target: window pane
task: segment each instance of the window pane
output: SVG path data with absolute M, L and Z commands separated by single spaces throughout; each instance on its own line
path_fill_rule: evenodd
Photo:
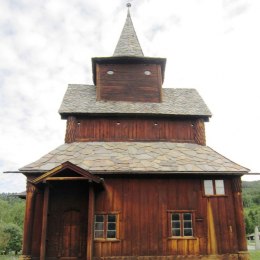
M 213 184 L 212 180 L 204 180 L 204 189 L 205 195 L 214 195 Z
M 172 216 L 172 220 L 180 220 L 180 214 L 178 213 L 173 213 Z
M 108 231 L 107 234 L 107 238 L 116 238 L 116 231 Z
M 215 180 L 216 192 L 216 194 L 225 194 L 224 187 L 224 181 L 222 180 Z
M 108 222 L 116 222 L 116 215 L 108 215 Z
M 95 230 L 103 230 L 104 228 L 104 223 L 95 223 Z
M 185 221 L 184 224 L 184 228 L 192 228 L 192 222 L 190 221 Z
M 104 215 L 96 215 L 95 218 L 95 222 L 104 222 Z
M 188 229 L 184 229 L 184 236 L 192 236 L 193 234 L 192 233 L 192 229 L 190 228 Z
M 180 222 L 178 221 L 173 221 L 172 224 L 172 228 L 180 228 Z
M 103 238 L 103 236 L 104 232 L 102 231 L 95 231 L 95 238 Z
M 106 229 L 111 230 L 116 230 L 116 223 L 108 223 L 108 228 Z
M 172 229 L 172 236 L 180 236 L 181 234 L 180 233 L 180 229 Z
M 191 213 L 185 213 L 183 214 L 184 220 L 191 220 Z

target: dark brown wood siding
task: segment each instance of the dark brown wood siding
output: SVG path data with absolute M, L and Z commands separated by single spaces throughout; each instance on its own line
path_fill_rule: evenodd
M 162 82 L 161 69 L 160 65 L 154 64 L 97 64 L 97 99 L 100 100 L 128 101 L 145 102 L 161 102 L 161 92 Z M 151 74 L 146 76 L 145 71 L 151 72 Z M 108 74 L 107 71 L 113 71 L 113 74 Z
M 234 200 L 231 188 L 231 179 L 225 179 L 225 188 L 226 192 L 225 196 L 217 196 L 207 197 L 203 195 L 203 187 L 201 178 L 159 177 L 143 177 L 105 177 L 105 190 L 96 193 L 95 208 L 96 212 L 119 212 L 119 240 L 108 242 L 94 241 L 94 259 L 102 259 L 99 257 L 122 256 L 156 256 L 179 255 L 198 255 L 217 254 L 236 253 L 238 249 L 237 233 L 235 221 L 236 217 L 234 207 Z M 169 236 L 170 229 L 168 216 L 170 210 L 189 210 L 194 212 L 194 239 L 174 239 Z
M 200 144 L 205 145 L 205 131 L 204 127 L 196 127 L 196 120 L 181 120 L 162 118 L 158 119 L 140 118 L 131 118 L 127 119 L 123 118 L 93 118 L 78 120 L 75 124 L 75 119 L 71 120 L 71 117 L 67 119 L 73 123 L 67 123 L 67 132 L 65 140 L 68 143 L 75 141 L 152 141 L 162 141 L 185 142 L 197 143 Z M 202 121 L 200 125 L 204 124 Z M 197 138 L 199 136 L 203 138 Z

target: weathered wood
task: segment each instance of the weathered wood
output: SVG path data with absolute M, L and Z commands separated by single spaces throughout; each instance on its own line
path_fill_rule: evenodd
M 206 141 L 205 130 L 204 120 L 202 119 L 197 119 L 194 123 L 193 128 L 194 126 L 194 138 L 196 143 L 202 145 L 206 145 Z
M 67 120 L 66 131 L 65 139 L 65 143 L 71 143 L 75 141 L 75 135 L 77 127 L 77 122 L 75 117 L 73 116 L 69 116 Z
M 30 257 L 32 252 L 32 238 L 34 217 L 35 209 L 35 201 L 36 187 L 29 182 L 27 181 L 26 205 L 25 214 L 24 226 L 23 243 L 22 255 Z
M 41 237 L 40 254 L 40 260 L 45 260 L 46 254 L 46 238 L 47 228 L 48 222 L 47 224 L 48 214 L 49 196 L 49 186 L 48 184 L 45 186 L 44 193 L 43 209 L 42 214 L 42 228 Z
M 243 205 L 242 201 L 241 186 L 241 181 L 240 177 L 234 177 L 232 181 L 233 181 L 233 190 L 234 206 L 235 216 L 236 216 L 235 220 L 237 233 L 238 241 L 238 247 L 239 251 L 247 251 L 247 243 L 245 238 L 246 236 L 244 218 Z
M 122 117 L 116 118 L 91 118 L 78 120 L 80 123 L 75 134 L 75 141 L 81 142 L 82 141 L 161 141 L 184 142 L 196 143 L 202 144 L 201 140 L 194 137 L 198 136 L 195 131 L 204 131 L 204 128 L 199 127 L 194 130 L 193 121 L 191 120 L 182 120 L 162 118 L 154 119 L 145 117 L 141 118 L 126 118 Z M 199 135 L 203 136 L 203 132 Z
M 237 253 L 238 244 L 236 233 L 230 236 L 230 225 L 233 232 L 237 232 L 234 227 L 229 218 L 231 216 L 236 219 L 235 213 L 230 215 L 230 211 L 235 211 L 231 189 L 232 178 L 225 178 L 226 195 L 218 196 L 205 197 L 202 191 L 201 179 L 198 177 L 171 177 L 153 176 L 125 177 L 105 176 L 105 190 L 98 192 L 95 202 L 97 212 L 109 212 L 118 211 L 122 212 L 120 219 L 119 241 L 115 243 L 100 241 L 95 241 L 94 244 L 93 258 L 98 257 L 118 256 L 143 255 L 149 256 L 176 255 L 197 255 Z M 174 211 L 190 211 L 194 213 L 194 239 L 186 239 L 182 238 L 176 239 L 170 237 L 170 221 L 167 219 L 169 210 Z M 245 240 L 244 236 L 238 239 Z
M 93 183 L 89 183 L 89 193 L 88 210 L 87 229 L 87 255 L 86 259 L 88 260 L 92 260 L 93 252 L 93 242 L 94 236 L 93 232 L 94 222 L 95 201 L 94 202 L 95 198 Z
M 55 257 L 74 259 L 86 259 L 87 230 L 88 194 L 88 183 L 86 182 L 75 181 L 71 182 L 58 182 L 52 182 L 49 197 L 49 204 L 47 232 L 46 239 L 47 240 L 46 247 L 46 254 L 45 259 L 51 259 Z
M 35 205 L 34 219 L 32 237 L 33 235 L 32 242 L 32 258 L 36 257 L 40 255 L 41 235 L 42 230 L 43 210 L 44 193 L 43 191 L 38 189 L 36 192 Z
M 97 99 L 100 100 L 126 101 L 145 102 L 161 102 L 161 91 L 162 81 L 161 70 L 161 66 L 156 64 L 98 64 L 96 69 L 97 73 Z M 145 74 L 149 70 L 150 75 Z

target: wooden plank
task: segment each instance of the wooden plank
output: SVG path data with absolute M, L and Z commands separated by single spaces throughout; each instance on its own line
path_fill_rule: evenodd
M 190 120 L 186 120 L 182 122 L 181 120 L 175 120 L 164 118 L 159 118 L 157 119 L 144 117 L 138 118 L 112 117 L 107 118 L 95 118 L 81 119 L 80 124 L 79 131 L 76 132 L 75 141 L 163 141 L 186 142 L 197 142 L 196 136 L 194 136 L 192 126 Z
M 93 183 L 89 183 L 89 192 L 88 211 L 88 216 L 87 235 L 87 260 L 92 260 L 93 254 L 93 245 L 94 233 L 93 229 L 94 223 L 93 224 L 94 219 L 94 215 L 95 205 L 94 206 L 95 201 L 93 200 L 95 200 L 94 196 L 95 196 L 94 192 Z
M 46 240 L 47 228 L 48 214 L 49 196 L 49 186 L 48 183 L 45 187 L 44 192 L 43 211 L 42 229 L 41 239 L 40 254 L 40 260 L 45 260 L 46 252 Z
M 34 220 L 35 204 L 35 199 L 36 187 L 29 182 L 27 180 L 27 191 L 25 215 L 24 226 L 23 244 L 23 248 L 22 251 L 23 255 L 31 255 L 32 245 L 32 240 L 33 224 Z
M 42 191 L 37 190 L 36 195 L 35 208 L 34 219 L 33 228 L 33 232 L 32 237 L 33 235 L 32 244 L 32 257 L 41 255 L 40 254 L 41 235 L 42 229 L 42 218 L 43 200 L 44 195 Z

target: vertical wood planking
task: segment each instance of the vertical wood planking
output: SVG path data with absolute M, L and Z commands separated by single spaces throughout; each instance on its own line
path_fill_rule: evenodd
M 92 260 L 93 252 L 93 240 L 94 236 L 93 232 L 94 222 L 94 209 L 95 211 L 94 204 L 94 200 L 95 200 L 94 196 L 94 192 L 93 183 L 89 183 L 89 192 L 88 197 L 89 195 L 88 206 L 88 213 L 87 237 L 87 254 L 86 256 L 87 260 Z
M 214 215 L 214 226 L 210 234 L 211 238 L 212 247 L 210 252 L 227 253 L 229 244 L 237 242 L 229 240 L 224 241 L 222 237 L 229 238 L 229 211 L 233 209 L 232 200 L 233 202 L 232 194 L 228 192 L 229 186 L 226 184 L 227 192 L 226 196 L 212 197 L 204 197 L 202 190 L 202 182 L 200 178 L 194 177 L 182 177 L 178 176 L 170 179 L 163 176 L 149 176 L 149 178 L 143 176 L 129 177 L 105 177 L 105 182 L 109 189 L 113 190 L 112 205 L 105 197 L 107 196 L 106 191 L 97 195 L 96 203 L 97 209 L 107 211 L 120 211 L 120 230 L 119 237 L 120 241 L 112 243 L 108 242 L 99 243 L 95 241 L 95 256 L 103 256 L 106 254 L 113 256 L 123 256 L 136 255 L 140 256 L 181 255 L 203 255 L 207 254 L 208 223 Z M 169 210 L 192 210 L 194 213 L 194 225 L 195 239 L 174 239 L 170 238 L 170 229 Z M 210 220 L 206 219 L 210 211 Z M 210 209 L 209 208 L 208 203 L 210 203 Z M 234 244 L 234 249 L 237 248 Z M 103 244 L 99 246 L 96 244 Z
M 49 196 L 49 186 L 48 183 L 45 187 L 44 192 L 43 212 L 42 230 L 41 237 L 40 255 L 40 260 L 45 260 L 46 252 L 46 243 L 47 225 L 48 214 Z
M 97 119 L 93 118 L 78 120 L 79 124 L 76 125 L 74 141 L 161 141 L 187 142 L 196 143 L 197 141 L 192 126 L 192 122 L 189 120 L 184 121 L 169 119 L 165 119 L 157 118 L 159 119 L 143 118 L 101 118 Z

